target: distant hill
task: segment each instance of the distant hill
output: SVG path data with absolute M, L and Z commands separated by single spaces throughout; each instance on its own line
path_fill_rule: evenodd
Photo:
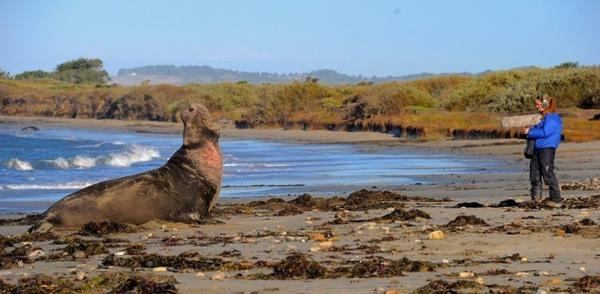
M 312 71 L 305 73 L 295 73 L 283 74 L 264 72 L 248 72 L 225 69 L 215 68 L 208 66 L 186 66 L 164 65 L 153 65 L 124 69 L 120 69 L 117 75 L 110 78 L 115 83 L 125 85 L 133 85 L 148 81 L 152 84 L 158 84 L 163 83 L 179 85 L 193 83 L 207 83 L 236 82 L 245 81 L 252 84 L 273 83 L 283 83 L 295 81 L 302 81 L 309 77 L 318 79 L 321 83 L 328 84 L 353 84 L 361 82 L 371 82 L 376 83 L 396 80 L 401 81 L 411 80 L 439 75 L 448 75 L 446 74 L 439 74 L 425 73 L 402 76 L 373 77 L 347 75 L 330 69 L 324 69 Z M 457 74 L 470 75 L 470 73 L 459 73 Z

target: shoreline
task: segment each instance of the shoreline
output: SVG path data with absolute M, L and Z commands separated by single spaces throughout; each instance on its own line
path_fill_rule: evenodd
M 480 158 L 495 157 L 512 170 L 483 169 L 476 173 L 422 176 L 430 183 L 371 188 L 366 191 L 351 190 L 361 195 L 360 201 L 351 202 L 348 193 L 313 194 L 305 187 L 293 187 L 300 192 L 294 195 L 220 198 L 213 213 L 214 221 L 193 225 L 158 221 L 138 226 L 132 231 L 119 231 L 97 236 L 83 236 L 76 230 L 56 231 L 56 235 L 30 235 L 26 232 L 31 223 L 6 223 L 0 226 L 0 233 L 6 245 L 3 250 L 6 261 L 0 269 L 0 280 L 16 286 L 22 278 L 49 277 L 50 282 L 67 280 L 74 287 L 112 287 L 122 282 L 117 277 L 141 277 L 147 283 L 157 280 L 174 279 L 179 293 L 338 293 L 342 290 L 346 293 L 409 293 L 432 283 L 449 291 L 476 293 L 508 289 L 512 291 L 581 292 L 576 283 L 587 277 L 600 277 L 600 197 L 600 190 L 565 190 L 562 195 L 570 201 L 587 205 L 560 208 L 527 206 L 529 183 L 527 177 L 528 162 L 522 158 L 522 142 L 515 140 L 444 141 L 406 142 L 387 134 L 316 131 L 222 129 L 222 137 L 269 140 L 309 144 L 356 144 L 359 148 L 383 150 L 388 148 L 422 152 L 441 152 Z M 600 141 L 584 143 L 563 143 L 556 155 L 557 175 L 561 184 L 599 176 Z M 181 125 L 168 123 L 0 117 L 0 123 L 20 126 L 97 128 L 138 132 L 179 133 Z M 508 199 L 515 200 L 523 206 L 501 207 L 492 206 Z M 309 266 L 318 268 L 319 276 L 308 276 L 304 269 Z M 464 208 L 456 206 L 465 202 L 476 202 L 484 207 Z M 21 218 L 26 214 L 0 214 L 0 219 Z M 289 267 L 289 275 L 278 276 L 274 273 L 281 267 Z M 442 232 L 441 238 L 431 237 L 434 232 Z M 104 285 L 93 284 L 99 279 L 107 281 Z M 402 200 L 383 200 L 390 195 Z M 380 193 L 379 190 L 391 190 L 391 194 Z

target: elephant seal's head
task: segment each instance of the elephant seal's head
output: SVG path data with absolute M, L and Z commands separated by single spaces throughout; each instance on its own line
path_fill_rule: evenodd
M 184 124 L 183 145 L 188 147 L 192 147 L 201 144 L 209 140 L 217 141 L 219 136 L 218 131 L 212 128 L 210 120 L 210 114 L 207 108 L 201 104 L 192 104 L 181 109 L 181 118 Z

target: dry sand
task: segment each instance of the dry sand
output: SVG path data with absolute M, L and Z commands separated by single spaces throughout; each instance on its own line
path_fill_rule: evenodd
M 505 162 L 510 171 L 485 170 L 475 175 L 452 175 L 427 178 L 435 184 L 400 186 L 396 192 L 410 196 L 421 196 L 439 199 L 450 197 L 453 202 L 405 201 L 375 202 L 385 204 L 367 209 L 348 208 L 343 199 L 328 207 L 311 204 L 300 206 L 275 201 L 247 203 L 251 200 L 265 201 L 269 198 L 222 201 L 214 218 L 224 223 L 188 226 L 183 224 L 153 223 L 136 229 L 135 233 L 114 233 L 109 237 L 144 243 L 146 253 L 173 256 L 189 250 L 228 263 L 217 270 L 205 269 L 197 264 L 184 266 L 169 262 L 166 271 L 151 272 L 160 262 L 136 268 L 136 272 L 172 276 L 177 280 L 176 287 L 183 293 L 375 293 L 394 289 L 403 292 L 411 292 L 433 280 L 464 281 L 458 292 L 486 293 L 491 290 L 498 292 L 503 286 L 520 287 L 527 293 L 543 289 L 547 291 L 579 293 L 584 290 L 575 286 L 577 280 L 587 275 L 597 278 L 600 284 L 600 206 L 586 208 L 514 207 L 453 208 L 458 202 L 475 201 L 484 204 L 495 204 L 510 198 L 522 202 L 528 199 L 528 162 L 522 158 L 522 142 L 513 140 L 402 142 L 390 135 L 377 133 L 352 133 L 321 131 L 239 130 L 224 128 L 221 136 L 296 141 L 311 143 L 349 143 L 364 144 L 368 148 L 400 148 L 459 153 L 471 156 L 494 157 Z M 23 265 L 7 263 L 0 271 L 0 277 L 15 284 L 19 278 L 40 273 L 76 280 L 76 276 L 68 271 L 87 273 L 82 283 L 92 284 L 95 275 L 117 272 L 131 273 L 131 268 L 118 266 L 103 266 L 107 253 L 76 259 L 71 254 L 52 260 L 43 257 L 31 264 L 25 256 Z M 561 184 L 600 176 L 600 142 L 579 143 L 563 143 L 557 152 L 556 171 Z M 0 117 L 0 122 L 18 125 L 96 127 L 147 132 L 180 132 L 178 124 L 164 123 Z M 285 266 L 280 262 L 293 252 L 301 252 L 325 268 L 325 278 L 317 274 L 318 278 L 270 276 L 274 271 L 281 273 Z M 432 219 L 420 218 L 382 223 L 373 220 L 401 206 L 404 212 L 416 208 L 429 214 Z M 485 221 L 487 225 L 452 228 L 444 226 L 459 215 L 473 215 Z M 46 254 L 63 253 L 64 244 L 55 245 L 50 241 L 34 241 Z M 6 224 L 0 228 L 0 234 L 18 236 L 26 231 L 26 225 Z M 392 270 L 404 256 L 414 261 L 432 262 L 431 269 L 421 264 L 396 271 Z M 563 191 L 563 197 L 572 198 L 599 195 L 600 190 Z M 127 242 L 104 245 L 112 253 L 124 251 Z M 429 233 L 440 229 L 446 236 L 440 240 L 429 240 Z M 351 211 L 337 224 L 332 224 L 336 214 L 346 209 Z M 4 255 L 23 244 L 17 242 L 10 246 L 5 242 Z M 596 223 L 591 225 L 573 224 L 587 218 Z M 593 285 L 594 278 L 579 281 L 579 285 Z M 58 237 L 63 239 L 76 231 L 62 231 Z M 126 254 L 117 258 L 142 258 Z M 199 261 L 198 257 L 187 256 L 187 260 Z M 293 215 L 278 216 L 281 210 Z M 311 269 L 309 262 L 299 267 Z M 386 259 L 374 262 L 376 255 Z M 101 238 L 75 236 L 95 240 Z

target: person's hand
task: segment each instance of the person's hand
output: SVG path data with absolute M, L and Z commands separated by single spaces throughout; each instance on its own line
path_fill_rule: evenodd
M 529 127 L 525 127 L 523 130 L 524 134 L 527 135 L 530 129 Z

